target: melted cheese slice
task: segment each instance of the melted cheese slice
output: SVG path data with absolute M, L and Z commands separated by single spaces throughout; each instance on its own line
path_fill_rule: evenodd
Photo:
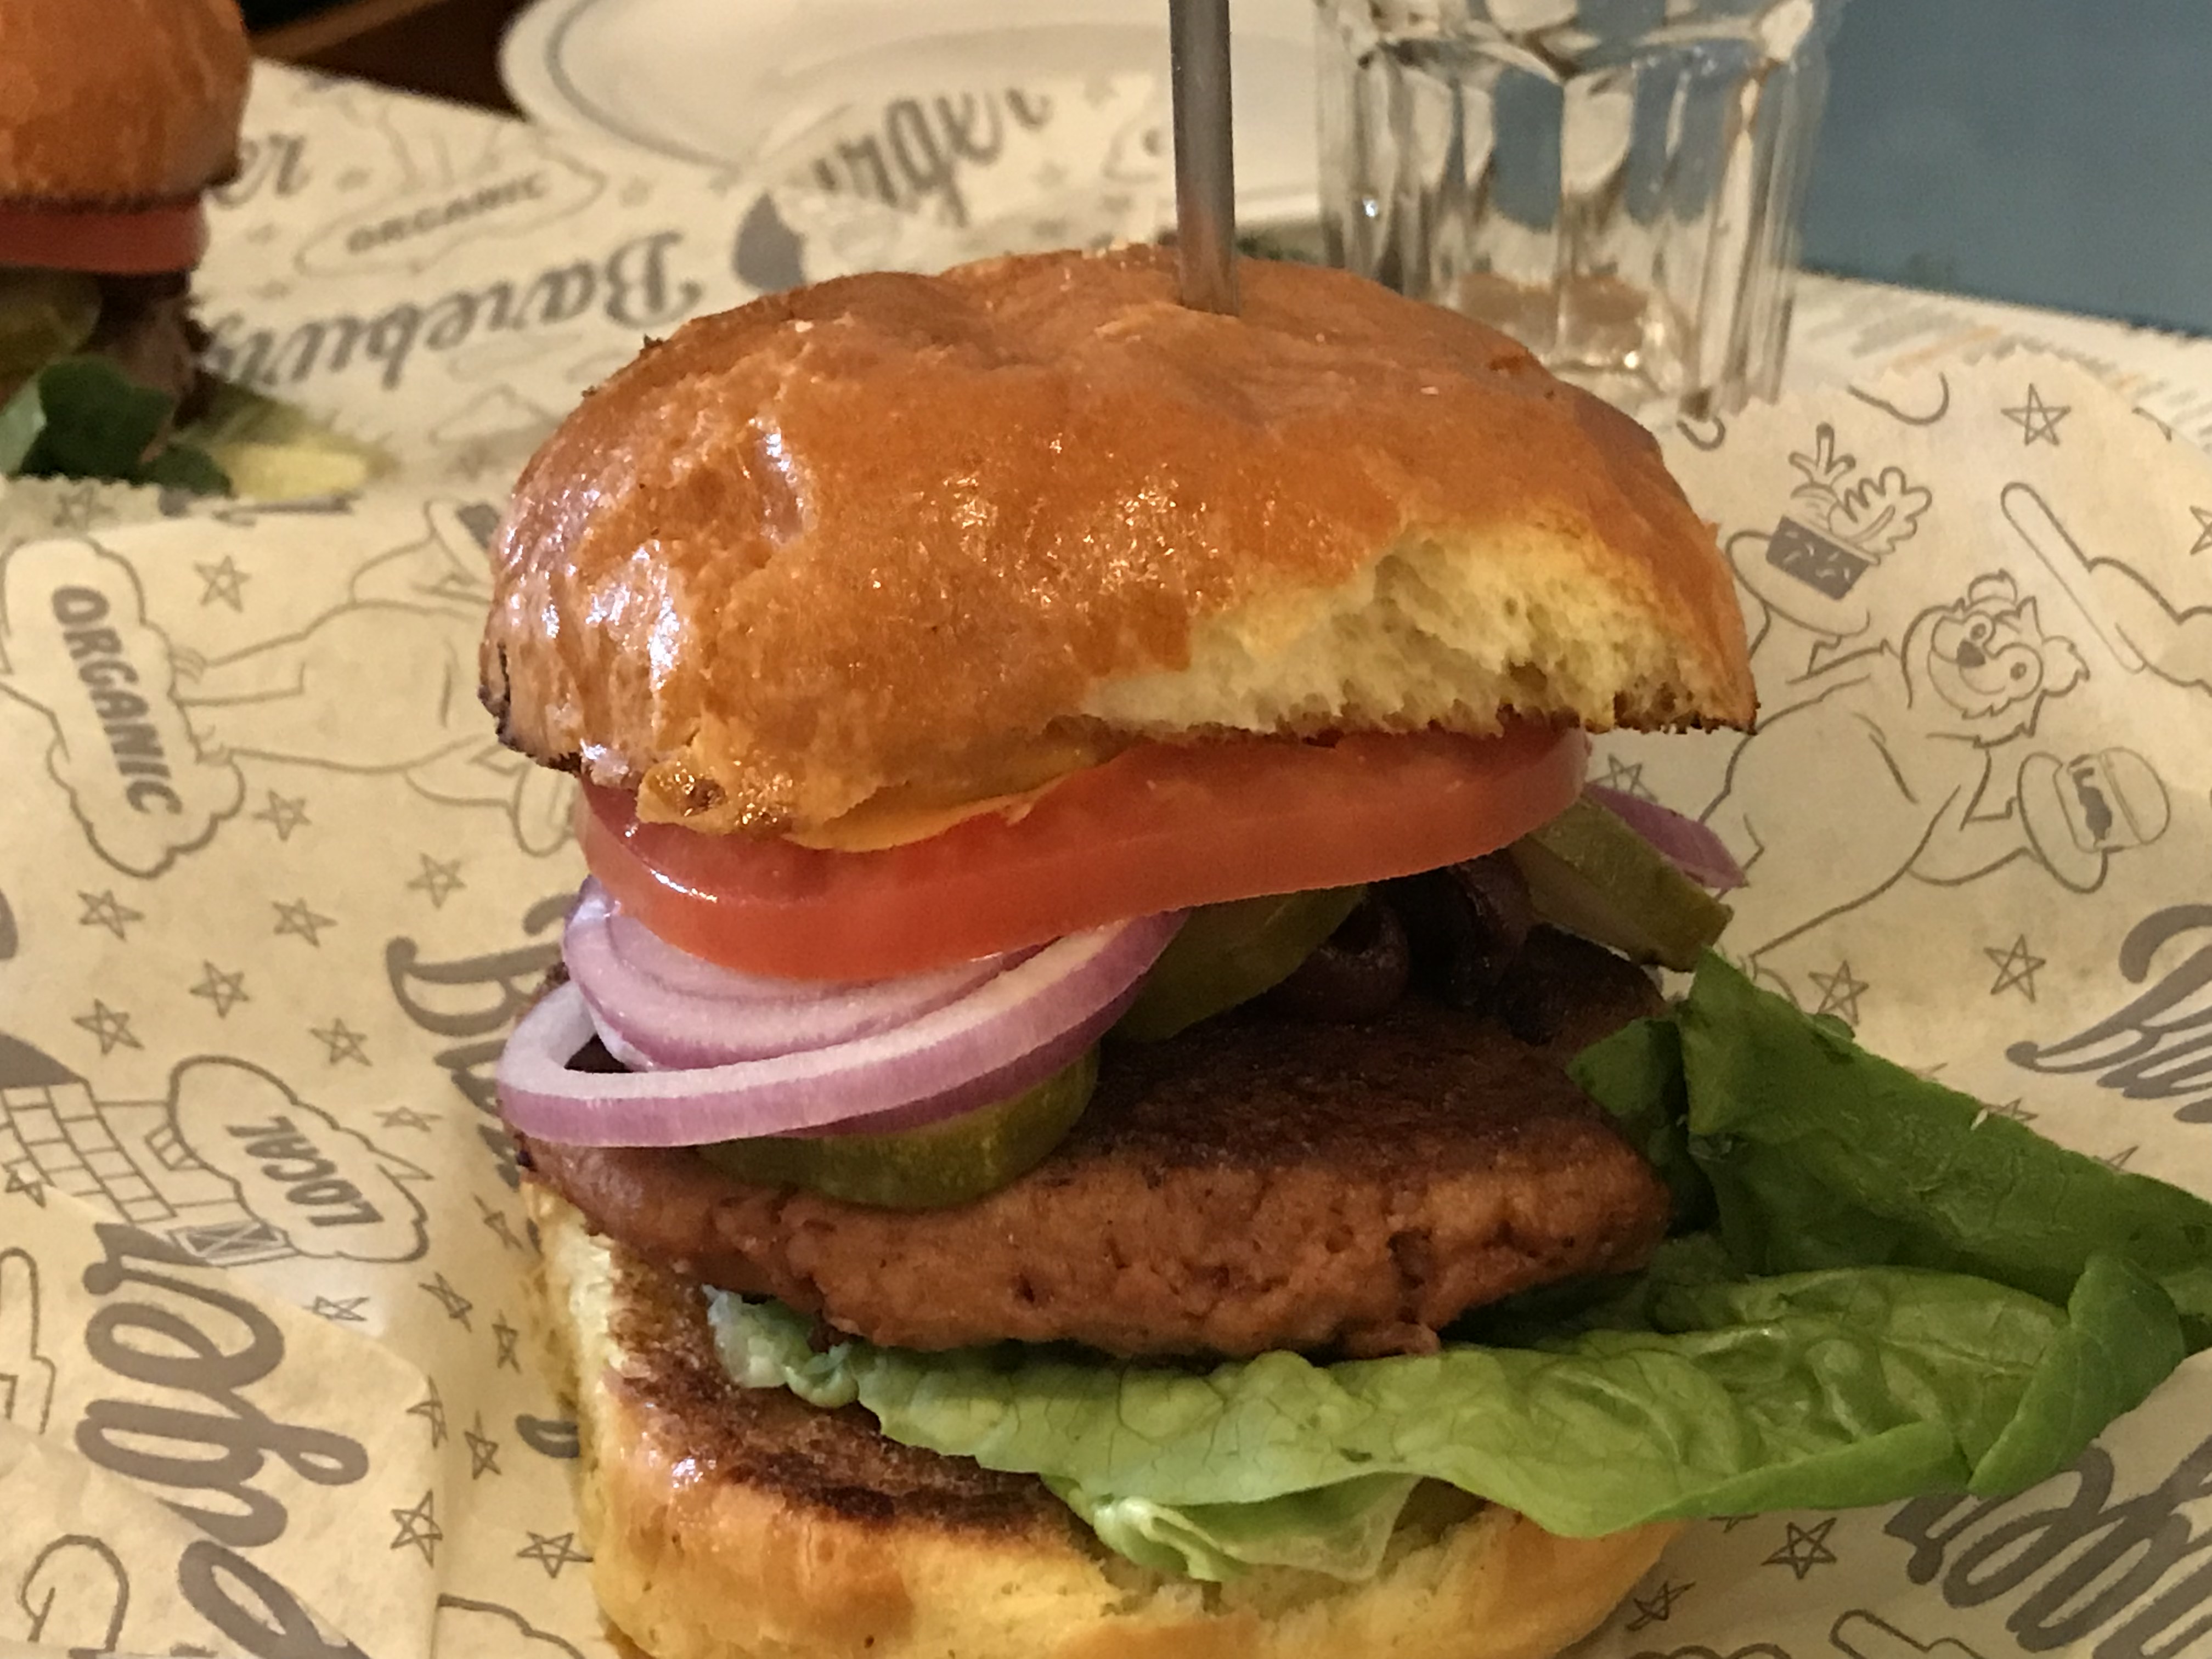
M 829 823 L 809 830 L 788 831 L 784 839 L 809 849 L 845 852 L 877 851 L 927 839 L 974 817 L 996 811 L 1012 823 L 1024 816 L 1036 801 L 1060 781 L 1065 773 L 1029 790 L 952 805 L 918 805 L 876 796 Z

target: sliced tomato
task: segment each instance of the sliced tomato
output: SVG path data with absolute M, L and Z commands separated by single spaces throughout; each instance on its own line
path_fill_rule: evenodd
M 1489 740 L 1441 734 L 1353 736 L 1329 744 L 1256 741 L 1192 747 L 1145 745 L 1061 781 L 1013 823 L 994 814 L 970 819 L 925 840 L 873 853 L 833 852 L 637 822 L 629 795 L 589 786 L 580 834 L 587 864 L 618 901 L 671 945 L 741 971 L 816 979 L 875 980 L 1036 943 L 1115 920 L 1270 893 L 1345 885 L 1414 872 L 1492 851 L 1562 812 L 1580 790 L 1588 745 L 1580 733 L 1526 730 Z
M 0 205 L 0 265 L 31 266 L 106 274 L 151 274 L 190 270 L 198 264 L 207 246 L 206 220 L 198 202 L 132 211 L 54 210 Z

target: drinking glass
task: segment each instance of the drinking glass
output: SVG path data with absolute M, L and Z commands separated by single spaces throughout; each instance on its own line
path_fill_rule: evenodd
M 1638 414 L 1712 414 L 1777 392 L 1786 343 L 1800 211 L 1826 89 L 1826 52 L 1843 0 L 1319 0 L 1322 236 L 1330 261 L 1490 323 L 1522 341 L 1557 373 Z

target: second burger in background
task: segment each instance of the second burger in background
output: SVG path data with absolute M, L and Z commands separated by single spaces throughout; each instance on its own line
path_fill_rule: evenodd
M 1249 264 L 1237 319 L 1179 307 L 1166 255 L 1132 249 L 825 283 L 688 325 L 594 392 L 526 470 L 500 539 L 483 687 L 507 743 L 586 779 L 587 884 L 564 938 L 567 975 L 518 1029 L 500 1068 L 582 1421 L 585 1527 L 609 1618 L 656 1659 L 752 1655 L 1427 1654 L 1537 1659 L 1595 1626 L 1686 1516 L 2014 1487 L 2052 1471 L 2212 1333 L 2212 1207 L 2066 1154 L 1874 1058 L 1703 954 L 1724 913 L 1684 874 L 1728 864 L 1698 827 L 1583 790 L 1584 732 L 1746 722 L 1752 684 L 1727 568 L 1642 431 L 1487 330 L 1335 272 Z M 1637 962 L 1698 969 L 1694 990 L 1669 1012 Z
M 234 172 L 252 58 L 235 0 L 10 0 L 0 9 L 0 472 L 52 472 L 218 489 L 226 483 L 219 466 L 194 447 L 167 441 L 175 424 L 204 412 L 213 389 L 198 364 L 205 337 L 191 315 L 190 275 L 207 248 L 203 194 Z

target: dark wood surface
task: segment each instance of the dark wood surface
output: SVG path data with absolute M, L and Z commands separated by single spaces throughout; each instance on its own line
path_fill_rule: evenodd
M 256 36 L 256 47 L 266 57 L 509 112 L 516 111 L 498 80 L 497 53 L 501 35 L 527 0 L 350 0 L 336 7 Z

